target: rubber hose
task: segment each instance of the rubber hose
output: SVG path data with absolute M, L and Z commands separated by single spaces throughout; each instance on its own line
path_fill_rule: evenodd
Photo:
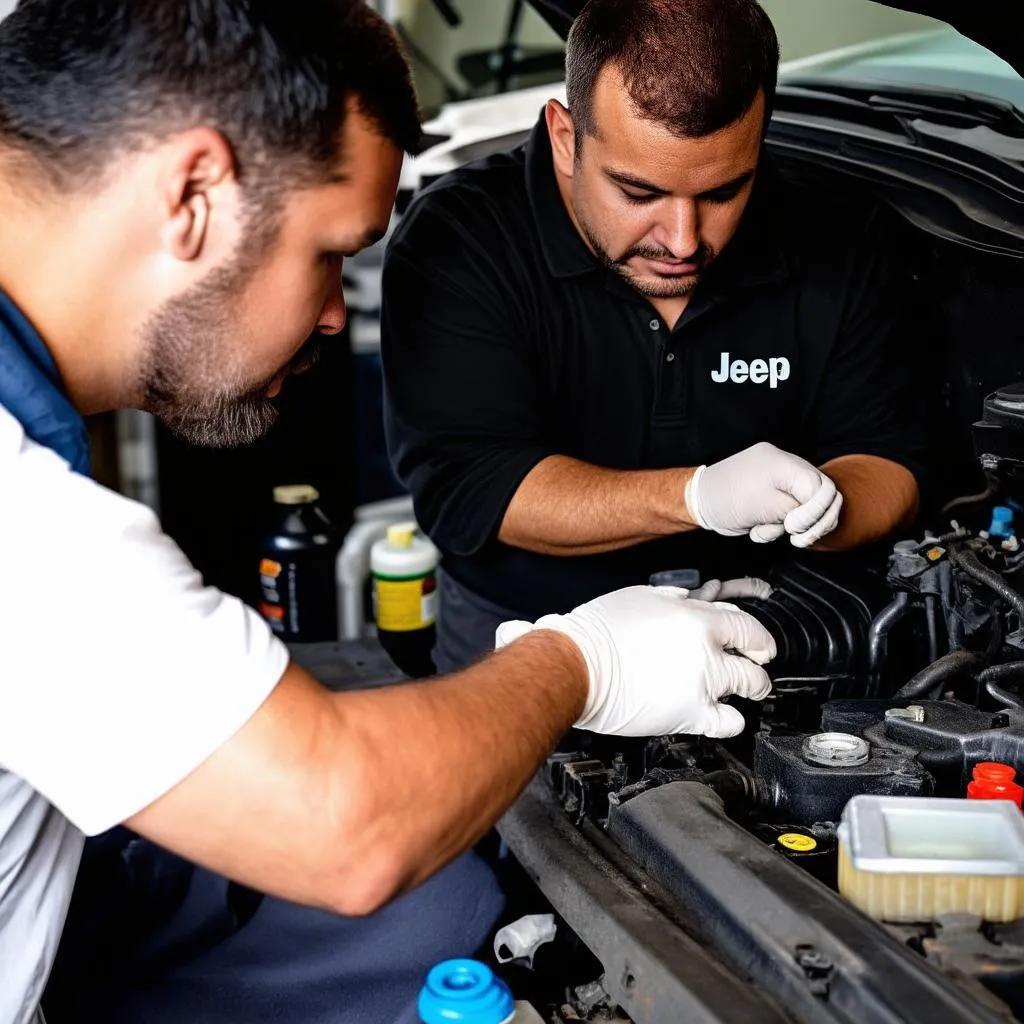
M 993 483 L 989 481 L 984 491 L 978 494 L 958 497 L 948 502 L 944 505 L 940 511 L 940 515 L 944 517 L 957 508 L 980 503 L 994 497 L 995 493 L 995 487 Z
M 744 805 L 749 804 L 756 798 L 756 785 L 752 777 L 733 768 L 727 768 L 713 771 L 705 775 L 702 781 L 719 795 L 727 805 Z
M 982 663 L 976 654 L 965 651 L 953 651 L 940 658 L 919 672 L 893 695 L 893 700 L 913 699 L 926 697 L 946 680 L 966 673 Z
M 1009 679 L 1024 678 L 1024 660 L 992 665 L 984 669 L 978 676 L 978 681 L 983 684 L 991 681 L 996 682 Z
M 982 564 L 975 553 L 967 548 L 952 552 L 951 561 L 971 577 L 987 586 L 1011 605 L 1021 618 L 1024 625 L 1024 596 L 1001 577 L 998 573 Z
M 1012 693 L 1002 688 L 992 681 L 988 681 L 985 685 L 986 692 L 995 700 L 999 703 L 1007 707 L 1012 707 L 1020 710 L 1024 710 L 1024 704 L 1020 695 Z

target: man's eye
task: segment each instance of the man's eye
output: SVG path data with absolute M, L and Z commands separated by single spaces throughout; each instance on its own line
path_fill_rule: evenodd
M 627 201 L 634 204 L 643 204 L 651 202 L 657 198 L 657 195 L 652 193 L 637 193 L 623 189 L 622 192 Z
M 705 194 L 703 198 L 705 201 L 715 205 L 725 204 L 735 199 L 739 193 L 739 188 L 730 188 L 722 190 L 716 190 Z

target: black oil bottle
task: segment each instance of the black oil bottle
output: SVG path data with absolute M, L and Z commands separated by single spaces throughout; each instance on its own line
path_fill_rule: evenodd
M 259 607 L 260 613 L 279 637 L 286 642 L 319 642 L 336 640 L 338 636 L 337 595 L 335 579 L 335 562 L 341 543 L 341 537 L 318 505 L 319 492 L 307 484 L 274 487 L 274 520 L 270 535 L 263 542 L 260 553 L 259 568 L 262 598 Z

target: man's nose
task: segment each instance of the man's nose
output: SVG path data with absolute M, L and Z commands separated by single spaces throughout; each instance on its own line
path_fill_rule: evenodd
M 699 223 L 696 203 L 687 199 L 679 199 L 669 204 L 658 224 L 654 237 L 656 242 L 663 247 L 677 259 L 684 259 L 694 254 L 699 249 Z
M 317 327 L 319 333 L 325 335 L 336 335 L 342 331 L 346 323 L 347 313 L 343 291 L 341 267 L 339 266 L 330 283 L 328 293 L 323 306 Z

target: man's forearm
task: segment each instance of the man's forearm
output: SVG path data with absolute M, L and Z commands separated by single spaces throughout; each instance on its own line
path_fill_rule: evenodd
M 556 742 L 582 712 L 588 688 L 588 668 L 578 648 L 563 634 L 539 630 L 455 677 L 368 691 L 331 694 L 293 662 L 264 704 L 234 736 L 178 784 L 126 822 L 129 827 L 166 848 L 244 884 L 285 899 L 356 915 L 368 913 L 423 879 L 474 843 L 508 806 Z
M 820 467 L 836 484 L 844 499 L 839 526 L 815 546 L 816 550 L 844 551 L 879 540 L 900 527 L 909 525 L 917 513 L 919 493 L 915 478 L 906 468 L 888 459 L 865 455 L 848 455 L 833 460 Z
M 562 456 L 551 456 L 537 465 L 519 487 L 506 512 L 499 535 L 501 542 L 540 553 L 566 556 L 598 554 L 696 528 L 685 507 L 684 492 L 693 469 L 681 469 L 627 471 L 607 469 Z
M 379 891 L 371 904 L 383 901 L 421 882 L 484 835 L 524 787 L 560 737 L 580 715 L 587 690 L 587 667 L 574 643 L 556 632 L 537 632 L 456 675 L 418 684 L 337 696 L 336 705 L 341 724 L 335 756 L 341 770 L 335 773 L 351 824 L 344 859 L 356 867 L 380 863 Z

